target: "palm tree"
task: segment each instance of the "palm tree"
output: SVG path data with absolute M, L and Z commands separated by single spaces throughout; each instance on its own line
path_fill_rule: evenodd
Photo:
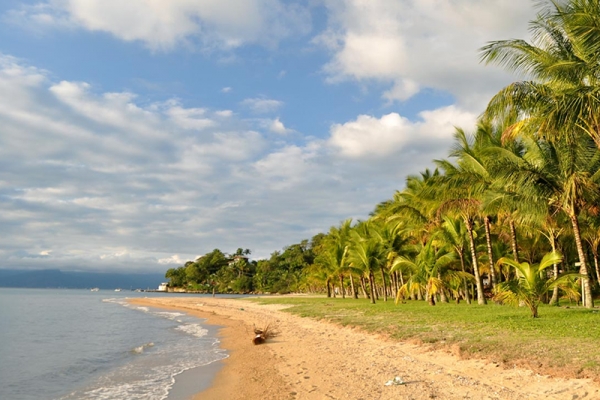
M 475 220 L 479 213 L 481 204 L 479 197 L 482 192 L 481 186 L 484 185 L 481 181 L 474 184 L 469 180 L 469 174 L 464 173 L 460 166 L 457 166 L 446 160 L 436 160 L 437 165 L 444 170 L 445 174 L 437 179 L 439 184 L 428 194 L 433 197 L 439 199 L 439 205 L 438 212 L 440 215 L 448 212 L 453 213 L 462 219 L 467 230 L 472 265 L 475 278 L 478 304 L 483 305 L 487 303 L 484 294 L 483 283 L 478 264 L 474 230 L 475 230 Z
M 490 146 L 503 147 L 510 151 L 515 151 L 514 141 L 502 142 L 501 137 L 502 131 L 496 128 L 486 121 L 480 121 L 474 134 L 470 138 L 463 129 L 457 128 L 454 135 L 455 141 L 450 156 L 457 159 L 457 168 L 452 168 L 453 180 L 459 177 L 463 181 L 467 181 L 478 192 L 473 192 L 472 197 L 480 204 L 480 218 L 482 218 L 485 230 L 487 256 L 492 288 L 496 285 L 497 281 L 494 269 L 494 263 L 492 247 L 491 228 L 492 212 L 498 211 L 490 207 L 486 208 L 484 200 L 492 185 L 494 179 L 490 170 L 490 161 L 486 151 Z M 440 165 L 444 168 L 445 162 L 441 160 Z
M 349 266 L 347 260 L 350 233 L 352 220 L 348 219 L 341 223 L 340 228 L 331 227 L 329 234 L 324 241 L 328 247 L 327 257 L 332 269 L 339 279 L 342 298 L 345 298 L 344 279 L 344 273 L 349 272 Z M 351 288 L 354 298 L 356 295 L 352 274 L 351 272 L 350 275 Z
M 449 216 L 445 216 L 444 221 L 440 229 L 436 233 L 436 238 L 442 240 L 447 245 L 454 249 L 459 258 L 462 272 L 466 274 L 465 253 L 466 248 L 468 245 L 468 237 L 463 224 L 461 223 L 459 219 L 450 218 Z M 467 279 L 463 279 L 463 290 L 465 299 L 469 305 L 471 303 L 471 299 L 467 282 Z
M 389 276 L 393 295 L 395 296 L 399 285 L 397 281 L 398 277 L 397 271 L 391 271 L 394 260 L 401 255 L 406 255 L 410 250 L 411 237 L 407 235 L 405 223 L 397 219 L 389 219 L 382 221 L 375 217 L 370 220 L 374 223 L 373 235 L 378 238 L 382 245 L 386 260 L 386 263 L 380 268 L 382 280 L 384 284 L 384 301 L 387 301 L 387 296 L 385 280 L 387 274 Z M 402 281 L 402 271 L 400 271 L 400 281 Z
M 526 262 L 520 263 L 509 258 L 501 258 L 498 263 L 509 265 L 517 271 L 517 279 L 505 282 L 499 285 L 495 296 L 495 300 L 514 305 L 524 304 L 529 307 L 533 318 L 538 318 L 538 307 L 544 296 L 555 287 L 565 282 L 571 278 L 574 274 L 566 274 L 556 278 L 547 278 L 546 269 L 562 261 L 562 255 L 553 252 L 545 255 L 539 264 L 530 264 Z
M 376 293 L 375 280 L 375 272 L 382 267 L 385 262 L 385 254 L 384 249 L 378 238 L 373 236 L 370 231 L 372 229 L 369 222 L 360 222 L 351 232 L 350 246 L 348 250 L 348 261 L 352 267 L 362 271 L 363 275 L 368 279 L 371 303 L 375 304 Z
M 600 148 L 600 54 L 597 41 L 600 36 L 600 8 L 597 0 L 574 0 L 566 1 L 547 0 L 539 2 L 540 10 L 536 19 L 529 23 L 532 34 L 532 43 L 516 39 L 491 42 L 481 49 L 481 59 L 487 63 L 495 63 L 515 72 L 532 77 L 534 81 L 521 81 L 510 84 L 492 98 L 485 113 L 486 117 L 500 121 L 512 121 L 505 133 L 509 135 L 526 134 L 547 138 L 569 137 L 575 140 L 579 136 L 588 134 Z
M 409 280 L 404 286 L 397 296 L 396 303 L 399 301 L 401 293 L 414 289 L 420 290 L 423 287 L 426 291 L 426 297 L 430 305 L 435 305 L 435 298 L 437 294 L 442 294 L 447 288 L 446 278 L 449 271 L 448 267 L 454 262 L 456 255 L 444 247 L 438 247 L 434 238 L 431 238 L 425 245 L 421 245 L 420 251 L 413 259 L 403 256 L 399 256 L 394 262 L 392 269 L 405 268 L 409 268 L 414 272 Z
M 583 284 L 583 302 L 586 307 L 594 307 L 592 298 L 585 252 L 583 246 L 579 218 L 583 210 L 594 207 L 600 196 L 600 154 L 595 147 L 591 138 L 587 135 L 576 142 L 556 139 L 551 141 L 539 139 L 522 138 L 527 150 L 520 158 L 513 154 L 507 157 L 505 153 L 498 151 L 497 177 L 502 182 L 521 194 L 524 206 L 534 204 L 564 213 L 569 220 L 573 231 Z

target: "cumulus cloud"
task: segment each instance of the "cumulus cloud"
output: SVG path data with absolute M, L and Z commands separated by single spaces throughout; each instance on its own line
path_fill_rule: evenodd
M 80 28 L 95 31 L 107 32 L 122 40 L 129 41 L 141 41 L 153 50 L 168 50 L 185 43 L 199 46 L 203 49 L 229 50 L 247 44 L 257 44 L 274 47 L 280 41 L 290 36 L 306 34 L 310 30 L 311 20 L 309 11 L 300 4 L 289 3 L 278 0 L 171 0 L 167 1 L 133 0 L 122 1 L 118 0 L 48 0 L 31 6 L 24 6 L 9 13 L 8 17 L 12 22 L 35 27 L 50 27 L 54 26 Z
M 419 153 L 419 157 L 423 157 L 423 149 L 427 149 L 427 153 L 440 152 L 441 149 L 447 149 L 451 141 L 455 126 L 469 127 L 474 126 L 477 116 L 452 106 L 419 113 L 420 120 L 413 122 L 396 113 L 391 113 L 378 118 L 367 115 L 359 115 L 356 120 L 341 124 L 334 124 L 331 128 L 331 136 L 328 144 L 339 150 L 341 156 L 359 159 L 369 159 L 394 156 L 401 154 Z
M 518 37 L 527 37 L 527 22 L 535 15 L 532 2 L 508 2 L 504 0 L 493 0 L 482 2 L 467 0 L 414 0 L 400 1 L 374 0 L 366 2 L 361 0 L 325 0 L 329 12 L 328 27 L 313 40 L 331 52 L 331 59 L 323 68 L 330 83 L 347 80 L 388 82 L 393 86 L 382 95 L 385 100 L 406 100 L 418 92 L 420 88 L 433 88 L 449 92 L 457 98 L 461 106 L 477 109 L 489 95 L 508 81 L 508 77 L 497 69 L 485 68 L 479 64 L 477 50 L 490 40 Z

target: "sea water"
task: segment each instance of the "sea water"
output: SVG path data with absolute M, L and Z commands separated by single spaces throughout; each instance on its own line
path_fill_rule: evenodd
M 205 327 L 201 320 L 182 313 L 132 305 L 127 302 L 127 297 L 149 297 L 151 293 L 45 289 L 0 289 L 0 399 L 12 400 L 55 399 L 65 400 L 82 399 L 110 399 L 179 400 L 174 393 L 182 393 L 172 389 L 179 375 L 186 371 L 197 369 L 199 374 L 212 372 L 201 367 L 226 358 L 228 353 L 219 348 L 214 328 Z

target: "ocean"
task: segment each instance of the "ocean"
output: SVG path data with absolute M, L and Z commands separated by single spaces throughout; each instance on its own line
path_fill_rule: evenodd
M 220 365 L 219 361 L 227 357 L 226 351 L 219 348 L 215 327 L 203 326 L 203 320 L 178 312 L 128 305 L 127 297 L 148 297 L 165 294 L 105 291 L 45 289 L 0 289 L 0 399 L 9 400 L 139 399 L 150 400 L 182 400 L 207 387 Z

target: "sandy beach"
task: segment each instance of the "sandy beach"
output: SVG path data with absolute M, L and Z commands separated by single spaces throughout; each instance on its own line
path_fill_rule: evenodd
M 155 307 L 176 309 L 207 319 L 208 323 L 224 327 L 219 332 L 222 347 L 228 350 L 230 355 L 209 389 L 194 396 L 194 400 L 251 399 L 364 399 L 415 399 L 600 399 L 600 386 L 588 379 L 566 379 L 543 376 L 521 368 L 504 368 L 495 363 L 478 360 L 464 360 L 450 352 L 431 351 L 421 346 L 395 341 L 325 322 L 295 316 L 281 311 L 286 306 L 274 305 L 261 305 L 245 300 L 196 297 L 131 299 L 132 303 Z M 262 326 L 266 324 L 276 325 L 279 334 L 264 345 L 252 345 L 253 325 Z M 384 385 L 398 376 L 404 384 Z

